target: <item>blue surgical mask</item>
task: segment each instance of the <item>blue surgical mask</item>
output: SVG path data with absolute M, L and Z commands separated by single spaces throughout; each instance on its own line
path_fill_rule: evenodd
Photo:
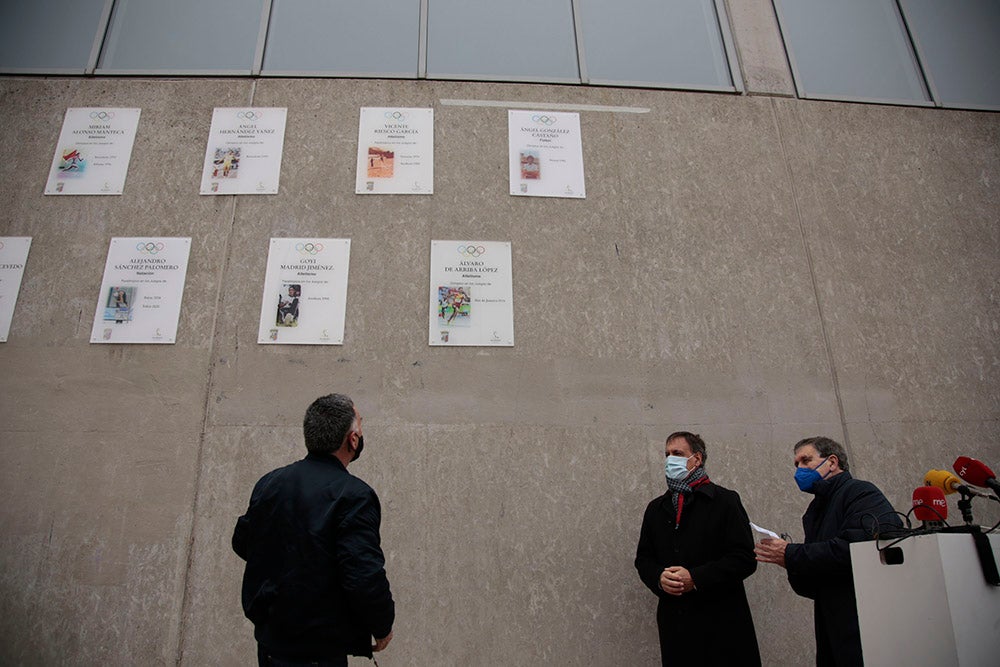
M 689 472 L 687 468 L 687 462 L 691 457 L 685 457 L 673 455 L 668 455 L 665 464 L 665 473 L 666 477 L 676 480 L 683 479 L 688 476 Z
M 817 472 L 817 469 L 823 465 L 829 457 L 823 459 L 815 468 L 797 468 L 795 473 L 794 478 L 800 490 L 804 492 L 811 492 L 815 483 L 827 477 Z

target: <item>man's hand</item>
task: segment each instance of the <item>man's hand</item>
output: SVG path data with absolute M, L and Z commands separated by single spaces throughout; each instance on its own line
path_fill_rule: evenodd
M 390 642 L 393 636 L 392 630 L 386 637 L 382 638 L 375 638 L 375 643 L 372 647 L 373 652 L 378 652 L 384 650 Z
M 665 569 L 661 575 L 660 580 L 660 587 L 665 593 L 676 596 L 692 591 L 695 587 L 693 580 L 689 571 L 685 568 L 681 566 L 672 566 Z
M 757 561 L 765 563 L 772 563 L 784 568 L 786 567 L 785 558 L 785 552 L 786 548 L 789 543 L 784 540 L 771 538 L 766 538 L 756 544 L 754 550 Z

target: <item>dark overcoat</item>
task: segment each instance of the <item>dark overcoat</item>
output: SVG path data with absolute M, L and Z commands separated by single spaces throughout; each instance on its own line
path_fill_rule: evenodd
M 694 666 L 703 667 L 707 665 L 752 666 L 760 665 L 759 651 L 753 621 L 742 581 L 755 571 L 756 565 L 749 519 L 736 492 L 709 483 L 696 487 L 684 504 L 679 525 L 669 492 L 649 503 L 644 515 L 635 562 L 641 580 L 659 598 L 657 617 L 663 665 Z M 667 595 L 659 586 L 660 575 L 666 567 L 679 565 L 688 568 L 697 589 L 680 596 Z
M 853 478 L 846 470 L 832 477 L 816 482 L 812 489 L 816 496 L 802 518 L 805 535 L 804 544 L 788 544 L 785 555 L 788 580 L 798 594 L 814 600 L 814 623 L 818 666 L 857 667 L 863 665 L 862 648 L 858 622 L 850 552 L 850 543 L 873 539 L 875 529 L 900 528 L 901 523 L 890 503 L 874 484 Z
M 232 539 L 233 550 L 247 562 L 241 591 L 245 615 L 254 623 L 256 641 L 270 653 L 288 660 L 324 660 L 348 654 L 372 656 L 372 636 L 382 638 L 391 633 L 395 612 L 379 538 L 381 511 L 378 497 L 369 485 L 347 472 L 345 466 L 332 455 L 309 454 L 302 460 L 268 473 L 255 484 L 246 514 L 239 518 Z

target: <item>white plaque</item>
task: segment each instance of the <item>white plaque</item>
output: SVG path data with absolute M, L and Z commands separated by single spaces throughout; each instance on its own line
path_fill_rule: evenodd
M 271 238 L 258 332 L 258 344 L 275 344 L 340 345 L 344 338 L 350 247 L 350 239 L 314 238 Z
M 67 108 L 45 189 L 45 195 L 121 195 L 123 191 L 141 110 L 137 108 L 88 108 Z
M 11 324 L 15 305 L 20 287 L 31 242 L 31 237 L 0 237 L 0 342 L 6 342 Z
M 91 334 L 91 343 L 147 343 L 174 344 L 180 312 L 191 243 L 191 238 L 115 237 L 111 239 Z M 198 303 L 200 309 L 208 306 L 204 303 Z
M 200 193 L 204 195 L 247 194 L 274 194 L 278 192 L 287 108 L 215 108 L 204 161 Z
M 381 108 L 362 108 L 360 115 L 356 179 L 356 194 L 433 194 L 433 108 Z
M 508 110 L 509 145 L 509 178 L 511 195 L 572 198 L 586 198 L 579 113 Z
M 431 241 L 429 346 L 513 346 L 512 256 L 510 242 L 472 241 L 464 240 L 444 241 Z

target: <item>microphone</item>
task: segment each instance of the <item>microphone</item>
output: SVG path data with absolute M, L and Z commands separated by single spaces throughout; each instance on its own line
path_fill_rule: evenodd
M 927 472 L 924 479 L 925 485 L 938 488 L 948 495 L 958 492 L 965 496 L 977 496 L 987 498 L 992 498 L 988 495 L 971 489 L 967 486 L 962 484 L 962 480 L 946 470 L 938 470 L 932 469 Z
M 981 487 L 988 487 L 1000 496 L 1000 483 L 998 483 L 996 476 L 990 468 L 981 462 L 966 456 L 959 456 L 953 464 L 954 471 L 964 480 L 970 484 Z
M 935 486 L 922 486 L 914 490 L 912 496 L 912 505 L 914 514 L 917 519 L 923 522 L 925 528 L 940 528 L 946 520 L 948 511 L 944 492 Z

